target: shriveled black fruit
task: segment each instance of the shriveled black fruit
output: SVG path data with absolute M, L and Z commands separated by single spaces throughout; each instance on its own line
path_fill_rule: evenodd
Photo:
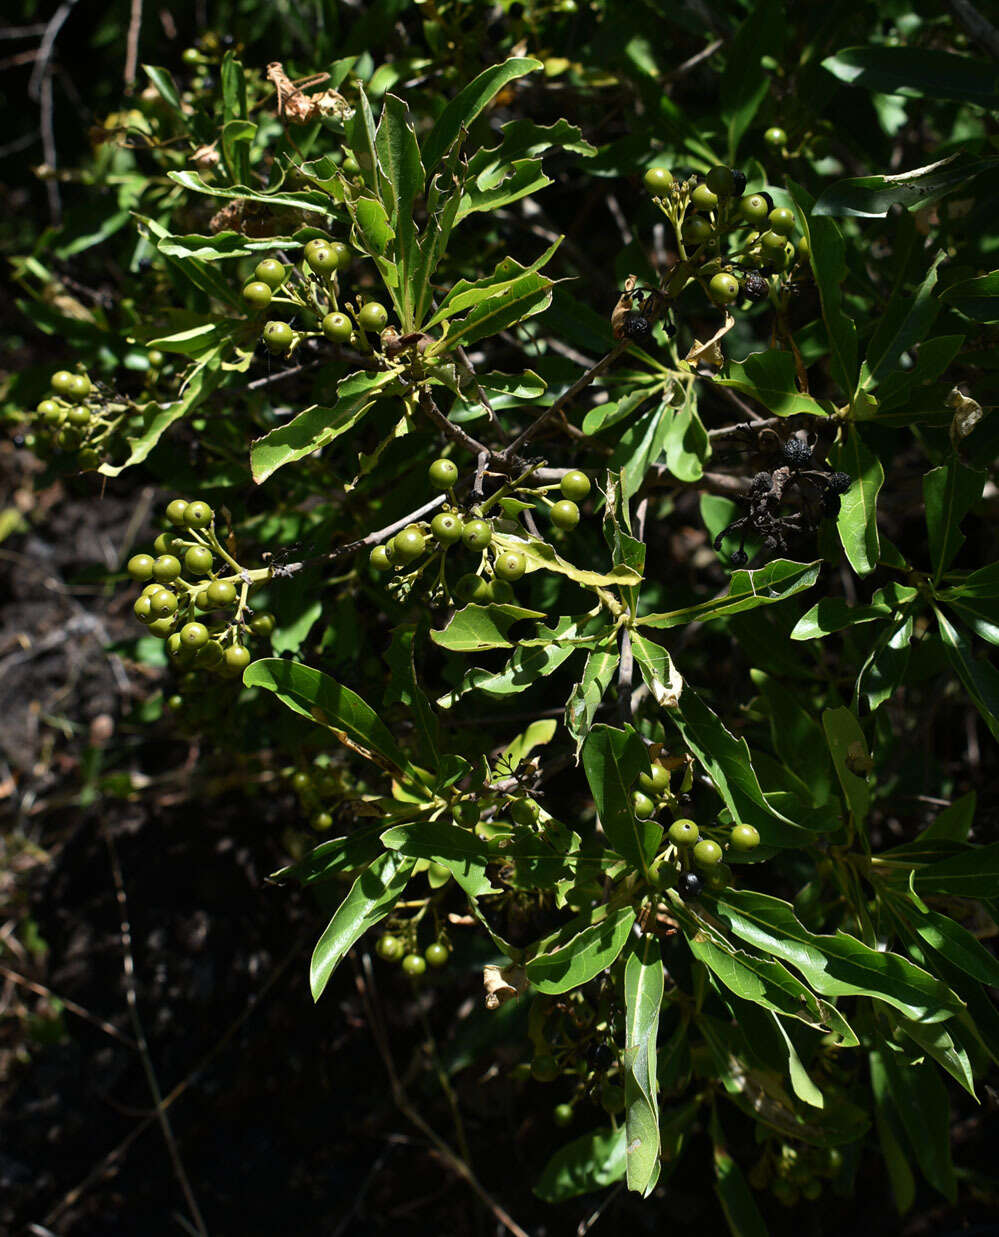
M 803 440 L 796 438 L 790 438 L 783 445 L 783 456 L 789 466 L 796 469 L 806 467 L 812 462 L 812 454 L 811 449 Z
M 830 474 L 827 480 L 828 489 L 834 494 L 839 495 L 846 493 L 852 484 L 852 477 L 848 473 L 841 471 L 837 471 Z
M 751 491 L 756 494 L 762 494 L 771 491 L 773 482 L 771 473 L 765 471 L 761 471 L 754 476 L 751 485 Z
M 651 327 L 647 319 L 641 314 L 637 312 L 631 312 L 624 318 L 623 330 L 626 337 L 636 342 L 642 343 L 648 340 L 651 334 Z
M 754 302 L 758 302 L 767 298 L 769 291 L 769 284 L 767 279 L 757 271 L 751 271 L 744 276 L 742 288 L 743 292 L 747 299 Z

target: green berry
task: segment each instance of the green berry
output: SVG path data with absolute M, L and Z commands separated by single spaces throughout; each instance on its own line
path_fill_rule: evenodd
M 73 405 L 68 410 L 66 415 L 68 423 L 73 426 L 78 428 L 82 428 L 90 423 L 91 419 L 91 414 L 90 409 L 83 405 Z
M 450 952 L 446 945 L 441 942 L 436 942 L 428 946 L 424 953 L 424 957 L 428 965 L 435 968 L 443 967 L 447 962 L 450 956 Z
M 464 604 L 488 605 L 492 600 L 492 593 L 488 582 L 481 577 L 473 573 L 468 573 L 460 578 L 455 585 L 453 592 L 456 599 Z
M 254 615 L 249 624 L 251 631 L 256 635 L 265 638 L 269 638 L 273 633 L 276 628 L 276 620 L 275 615 L 269 612 L 263 611 Z
M 694 845 L 693 855 L 695 862 L 702 867 L 713 867 L 721 862 L 723 854 L 721 847 L 715 842 L 709 839 L 703 838 Z
M 763 136 L 764 141 L 769 145 L 773 147 L 786 147 L 787 137 L 785 130 L 778 126 L 772 126 L 766 130 Z
M 456 823 L 463 827 L 471 828 L 478 823 L 480 816 L 479 804 L 473 799 L 464 799 L 455 804 L 453 810 L 453 816 Z
M 147 361 L 151 369 L 159 369 L 165 364 L 165 357 L 162 351 L 155 349 L 150 349 L 147 354 Z
M 221 644 L 216 640 L 210 640 L 198 650 L 194 659 L 194 665 L 199 668 L 212 669 L 219 667 L 223 660 L 223 650 Z
M 425 973 L 427 964 L 423 956 L 416 954 L 408 954 L 402 960 L 401 966 L 404 972 L 411 977 L 419 977 Z
M 129 575 L 136 581 L 145 581 L 151 579 L 153 572 L 153 558 L 149 554 L 141 553 L 131 557 L 127 564 L 126 569 Z
M 133 604 L 133 615 L 141 622 L 148 623 L 153 621 L 150 597 L 146 595 L 140 595 Z
M 651 769 L 651 774 L 641 773 L 638 780 L 640 787 L 649 794 L 661 795 L 669 788 L 670 778 L 669 771 L 659 764 L 652 764 Z
M 708 869 L 705 876 L 705 880 L 708 888 L 716 892 L 728 886 L 731 881 L 731 869 L 726 863 L 719 863 L 715 866 Z
M 213 557 L 210 550 L 203 546 L 193 546 L 186 551 L 184 558 L 184 564 L 186 571 L 192 575 L 206 575 L 212 570 Z
M 494 571 L 500 581 L 513 582 L 522 578 L 526 570 L 526 561 L 524 555 L 517 551 L 507 551 L 497 556 L 494 562 Z
M 644 186 L 652 195 L 660 196 L 666 192 L 674 182 L 671 172 L 666 167 L 651 167 L 645 173 L 643 179 Z
M 199 500 L 188 504 L 184 516 L 184 522 L 189 529 L 196 530 L 201 530 L 205 528 L 211 523 L 213 516 L 213 511 L 207 503 Z
M 709 188 L 707 184 L 702 183 L 695 188 L 691 196 L 691 202 L 694 207 L 699 210 L 708 211 L 713 209 L 717 206 L 718 198 L 716 194 Z
M 738 298 L 740 291 L 739 281 L 730 273 L 720 272 L 713 276 L 709 284 L 709 293 L 712 299 L 716 304 L 723 305 L 730 304 Z
M 772 260 L 775 255 L 783 256 L 787 242 L 785 236 L 773 231 L 767 231 L 762 234 L 759 242 Z
M 559 1077 L 561 1070 L 555 1058 L 550 1055 L 542 1055 L 534 1058 L 531 1067 L 531 1073 L 534 1079 L 540 1082 L 550 1082 Z
M 807 237 L 803 235 L 798 240 L 796 246 L 796 256 L 802 260 L 806 260 L 811 256 L 810 243 Z
M 560 482 L 560 491 L 564 499 L 571 500 L 577 502 L 584 500 L 589 494 L 591 490 L 591 483 L 589 477 L 581 471 L 575 470 L 565 473 Z
M 255 309 L 263 309 L 269 305 L 273 295 L 272 290 L 267 284 L 258 280 L 247 283 L 241 292 L 248 305 Z
M 568 1103 L 562 1103 L 555 1106 L 552 1116 L 555 1124 L 561 1128 L 565 1128 L 572 1123 L 574 1116 L 574 1110 L 572 1105 Z
M 79 446 L 82 440 L 81 435 L 78 430 L 72 427 L 66 426 L 59 431 L 56 437 L 57 444 L 63 451 L 75 451 Z
M 71 377 L 71 381 L 69 385 L 68 396 L 78 400 L 86 399 L 92 392 L 92 384 L 88 376 L 84 374 L 75 373 Z
M 675 820 L 670 827 L 669 832 L 670 841 L 676 846 L 688 846 L 694 844 L 699 836 L 699 829 L 695 822 L 686 818 Z
M 179 694 L 174 694 L 166 699 L 166 705 L 171 711 L 176 712 L 182 708 L 184 703 L 183 697 Z M 170 640 L 174 639 L 171 635 Z
M 428 471 L 428 479 L 433 487 L 440 490 L 446 490 L 452 487 L 458 479 L 458 468 L 451 459 L 441 458 L 431 464 Z
M 532 827 L 537 821 L 540 810 L 536 801 L 528 797 L 524 797 L 512 801 L 509 806 L 509 813 L 515 823 L 526 828 Z
M 660 856 L 650 865 L 649 874 L 651 884 L 656 888 L 662 890 L 674 888 L 678 880 L 678 873 L 676 865 L 664 856 Z
M 440 545 L 447 546 L 455 544 L 461 539 L 464 525 L 460 517 L 448 512 L 440 512 L 431 522 L 431 532 Z
M 167 589 L 161 588 L 148 596 L 151 616 L 155 619 L 160 619 L 168 617 L 176 613 L 178 609 L 178 600 L 174 593 Z
M 463 525 L 462 540 L 466 547 L 475 550 L 483 550 L 489 545 L 492 539 L 492 529 L 490 524 L 481 518 L 474 518 Z
M 645 820 L 650 818 L 653 814 L 655 810 L 655 805 L 652 799 L 641 790 L 632 793 L 632 807 L 635 815 L 640 819 Z
M 789 236 L 795 228 L 795 216 L 790 209 L 783 207 L 776 207 L 769 215 L 768 220 L 771 230 L 784 236 Z
M 405 946 L 399 938 L 389 933 L 385 933 L 379 939 L 376 945 L 376 952 L 382 959 L 391 962 L 398 961 L 403 955 Z
M 424 551 L 426 543 L 424 535 L 416 528 L 405 528 L 393 538 L 393 556 L 394 562 L 400 565 L 406 565 L 420 556 Z
M 558 528 L 567 531 L 574 529 L 580 521 L 580 512 L 578 506 L 571 500 L 563 499 L 553 505 L 550 511 L 550 517 L 554 525 Z
M 102 457 L 96 448 L 89 447 L 85 447 L 78 452 L 77 462 L 80 469 L 86 471 L 96 470 L 100 465 L 102 461 Z
M 251 658 L 250 651 L 243 645 L 233 645 L 226 649 L 224 655 L 224 664 L 229 671 L 241 673 L 250 662 Z
M 194 650 L 202 648 L 209 641 L 209 632 L 205 625 L 195 621 L 185 624 L 180 631 L 181 642 L 186 648 Z
M 760 844 L 760 836 L 758 831 L 753 825 L 741 824 L 733 827 L 730 834 L 730 842 L 737 851 L 749 851 L 754 849 Z
M 157 619 L 150 623 L 148 629 L 150 633 L 160 638 L 166 639 L 174 630 L 174 621 L 173 616 Z
M 163 554 L 155 559 L 153 565 L 153 577 L 161 583 L 169 583 L 177 579 L 181 574 L 182 569 L 180 561 L 177 557 L 171 554 Z
M 359 324 L 365 331 L 380 331 L 387 324 L 388 314 L 384 306 L 375 301 L 369 301 L 359 310 L 358 317 Z
M 174 525 L 179 527 L 184 525 L 184 519 L 188 504 L 184 499 L 175 499 L 168 504 L 165 514 L 168 520 Z
M 235 586 L 230 581 L 212 581 L 207 588 L 207 599 L 211 606 L 224 607 L 232 604 L 235 600 L 237 595 Z
M 369 556 L 369 563 L 376 571 L 383 572 L 391 570 L 392 565 L 389 559 L 384 545 L 376 545 L 372 550 Z
M 353 329 L 351 322 L 343 313 L 335 312 L 327 315 L 323 318 L 321 328 L 323 335 L 332 342 L 342 344 L 349 342 Z
M 337 269 L 337 255 L 330 242 L 316 238 L 307 243 L 304 249 L 304 255 L 306 263 L 316 274 L 327 274 Z
M 71 394 L 74 375 L 68 371 L 62 370 L 56 372 L 52 377 L 50 383 L 51 387 L 57 394 L 67 396 Z
M 739 205 L 739 213 L 746 222 L 756 225 L 762 224 L 768 217 L 770 207 L 766 199 L 760 194 L 751 194 L 742 198 Z
M 714 233 L 712 226 L 706 219 L 698 216 L 690 216 L 684 220 L 682 227 L 682 238 L 689 246 L 699 246 L 711 238 Z
M 62 421 L 65 414 L 62 406 L 53 399 L 44 399 L 37 406 L 36 411 L 47 424 L 57 424 Z
M 328 811 L 318 811 L 311 819 L 312 828 L 318 831 L 325 831 L 332 827 L 333 823 L 333 817 Z
M 341 169 L 345 176 L 353 177 L 360 173 L 360 166 L 353 153 L 347 152 L 341 166 Z
M 290 347 L 296 335 L 290 325 L 282 321 L 269 321 L 265 326 L 261 336 L 270 351 L 276 354 L 284 352 Z
M 255 280 L 265 283 L 272 289 L 279 288 L 286 276 L 286 269 L 280 261 L 272 258 L 265 258 L 258 263 L 254 272 Z
M 731 169 L 727 166 L 717 165 L 709 170 L 705 177 L 705 185 L 710 192 L 714 194 L 717 198 L 730 197 L 733 193 L 735 185 L 735 180 Z
M 343 271 L 349 268 L 353 260 L 353 252 L 346 244 L 336 241 L 332 241 L 328 246 L 335 256 L 338 271 Z

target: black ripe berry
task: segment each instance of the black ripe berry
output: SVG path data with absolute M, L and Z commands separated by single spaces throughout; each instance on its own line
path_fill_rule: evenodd
M 772 476 L 769 472 L 761 471 L 754 476 L 751 485 L 751 491 L 755 494 L 763 494 L 771 491 L 772 487 Z
M 740 567 L 744 566 L 748 561 L 748 554 L 741 548 L 731 552 L 730 561 L 733 566 Z
M 743 292 L 747 299 L 753 302 L 758 302 L 767 298 L 769 291 L 769 281 L 758 272 L 752 271 L 745 275 L 743 282 Z
M 837 471 L 830 474 L 827 481 L 828 487 L 831 492 L 836 495 L 840 495 L 846 493 L 849 489 L 852 483 L 852 478 L 848 473 L 841 471 Z
M 678 892 L 683 900 L 695 898 L 700 894 L 702 887 L 702 882 L 700 877 L 696 873 L 690 872 L 686 872 L 681 875 L 678 886 Z
M 624 318 L 623 331 L 626 337 L 638 343 L 642 343 L 648 340 L 651 334 L 651 328 L 647 319 L 641 314 L 637 312 L 631 312 Z
M 737 198 L 743 196 L 747 183 L 747 178 L 745 173 L 739 170 L 732 169 L 733 187 L 733 195 Z
M 587 1051 L 587 1061 L 590 1067 L 597 1071 L 604 1071 L 614 1062 L 614 1052 L 611 1046 L 604 1042 L 592 1043 Z
M 758 191 L 758 195 L 764 199 L 767 204 L 768 215 L 774 208 L 774 202 L 772 197 L 768 192 L 762 191 Z
M 797 438 L 790 438 L 783 445 L 783 451 L 784 459 L 791 468 L 798 469 L 806 467 L 812 462 L 812 451 L 805 442 Z

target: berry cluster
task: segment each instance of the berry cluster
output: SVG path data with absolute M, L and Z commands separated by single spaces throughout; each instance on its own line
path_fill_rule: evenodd
M 613 1118 L 619 1116 L 625 1109 L 625 1095 L 621 1080 L 621 1063 L 615 1041 L 620 1016 L 612 984 L 601 981 L 591 986 L 593 991 L 578 990 L 557 998 L 537 996 L 532 1003 L 529 1028 L 534 1048 L 529 1074 L 538 1082 L 552 1082 L 564 1077 L 575 1082 L 572 1100 L 555 1105 L 552 1116 L 556 1124 L 565 1127 L 573 1121 L 577 1104 L 585 1100 L 597 1105 Z
M 38 403 L 34 416 L 35 432 L 27 442 L 41 457 L 53 450 L 75 455 L 77 465 L 84 470 L 96 469 L 103 460 L 102 444 L 121 420 L 121 409 L 113 406 L 97 389 L 86 373 L 60 370 L 51 377 L 52 394 Z
M 785 1206 L 792 1207 L 802 1198 L 811 1201 L 816 1199 L 822 1194 L 823 1180 L 831 1180 L 840 1174 L 844 1161 L 843 1152 L 837 1147 L 820 1147 L 807 1144 L 793 1144 L 771 1140 L 767 1149 L 748 1174 L 749 1183 L 757 1190 L 769 1188 L 774 1197 Z
M 741 171 L 719 165 L 710 169 L 703 177 L 693 175 L 678 179 L 666 167 L 652 167 L 645 173 L 644 184 L 674 227 L 680 260 L 669 276 L 665 292 L 673 299 L 691 279 L 700 284 L 714 304 L 725 307 L 741 300 L 746 304 L 776 297 L 781 277 L 788 278 L 797 262 L 807 260 L 809 252 L 807 237 L 793 242 L 796 223 L 792 210 L 775 204 L 771 194 L 763 190 L 745 194 L 748 179 Z
M 552 526 L 567 532 L 575 528 L 582 517 L 578 504 L 590 494 L 591 482 L 584 472 L 573 470 L 564 475 L 557 486 L 527 488 L 518 481 L 505 486 L 485 502 L 466 508 L 461 506 L 454 491 L 460 475 L 454 462 L 444 457 L 431 463 L 428 472 L 429 486 L 448 493 L 449 503 L 428 522 L 413 522 L 370 552 L 369 563 L 379 573 L 395 572 L 393 585 L 408 592 L 419 578 L 436 563 L 437 573 L 430 595 L 441 599 L 449 596 L 461 604 L 510 603 L 514 597 L 512 585 L 523 577 L 528 567 L 525 555 L 517 549 L 500 549 L 493 545 L 494 523 L 485 517 L 496 504 L 503 510 L 503 500 L 521 495 L 546 505 Z M 445 573 L 447 551 L 458 544 L 480 556 L 479 570 L 462 574 L 450 588 Z M 562 498 L 554 500 L 547 497 L 547 490 L 558 488 Z
M 177 666 L 211 670 L 230 677 L 240 676 L 252 658 L 246 641 L 252 636 L 269 637 L 275 628 L 274 616 L 265 612 L 254 613 L 247 604 L 250 591 L 270 576 L 269 570 L 246 571 L 222 545 L 215 533 L 213 511 L 206 502 L 175 499 L 167 507 L 165 513 L 171 529 L 160 534 L 154 542 L 155 555 L 138 553 L 127 562 L 128 575 L 145 586 L 133 606 L 135 616 L 151 633 L 165 640 L 169 656 Z
M 332 827 L 334 820 L 327 806 L 332 799 L 341 798 L 345 795 L 346 789 L 342 774 L 328 765 L 316 763 L 311 768 L 301 767 L 288 771 L 287 775 L 291 788 L 297 794 L 303 812 L 309 817 L 312 827 L 321 833 Z
M 750 558 L 744 547 L 748 536 L 759 536 L 767 552 L 787 552 L 787 538 L 814 532 L 823 518 L 837 518 L 842 498 L 854 482 L 848 473 L 815 467 L 812 450 L 803 439 L 793 436 L 781 444 L 781 464 L 772 470 L 758 472 L 751 481 L 747 498 L 748 510 L 724 528 L 714 539 L 714 549 L 719 550 L 724 539 L 735 532 L 740 533 L 740 545 L 729 557 L 733 566 L 744 566 Z M 781 515 L 782 506 L 794 492 L 800 500 L 797 510 Z

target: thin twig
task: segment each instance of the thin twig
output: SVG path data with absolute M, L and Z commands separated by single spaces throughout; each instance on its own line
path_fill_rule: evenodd
M 132 91 L 137 74 L 138 47 L 142 21 L 143 7 L 143 0 L 132 0 L 126 50 L 126 58 L 124 72 L 124 82 L 126 94 Z
M 950 0 L 951 7 L 970 37 L 977 42 L 995 59 L 999 59 L 999 31 L 967 0 Z
M 3 965 L 0 965 L 0 974 L 12 982 L 27 989 L 44 998 L 57 1002 L 65 1009 L 95 1026 L 133 1050 L 138 1048 L 137 1043 L 110 1023 L 92 1014 L 83 1007 L 68 998 L 60 996 L 49 988 L 25 977 Z
M 490 449 L 476 439 L 471 436 L 459 426 L 450 421 L 440 410 L 433 399 L 428 388 L 424 386 L 420 388 L 419 399 L 420 407 L 424 412 L 447 436 L 472 453 L 477 455 L 482 452 L 492 455 Z
M 112 835 L 105 830 L 104 835 L 108 847 L 120 916 L 120 931 L 123 953 L 123 965 L 126 983 L 126 998 L 139 1055 L 156 1108 L 156 1112 L 178 1182 L 200 1237 L 208 1237 L 207 1230 L 182 1162 L 153 1066 L 138 1009 L 137 986 L 131 944 L 131 933 L 123 875 Z
M 715 54 L 724 44 L 724 39 L 716 39 L 700 51 L 686 60 L 665 76 L 666 81 L 674 80 L 690 71 L 705 60 Z

